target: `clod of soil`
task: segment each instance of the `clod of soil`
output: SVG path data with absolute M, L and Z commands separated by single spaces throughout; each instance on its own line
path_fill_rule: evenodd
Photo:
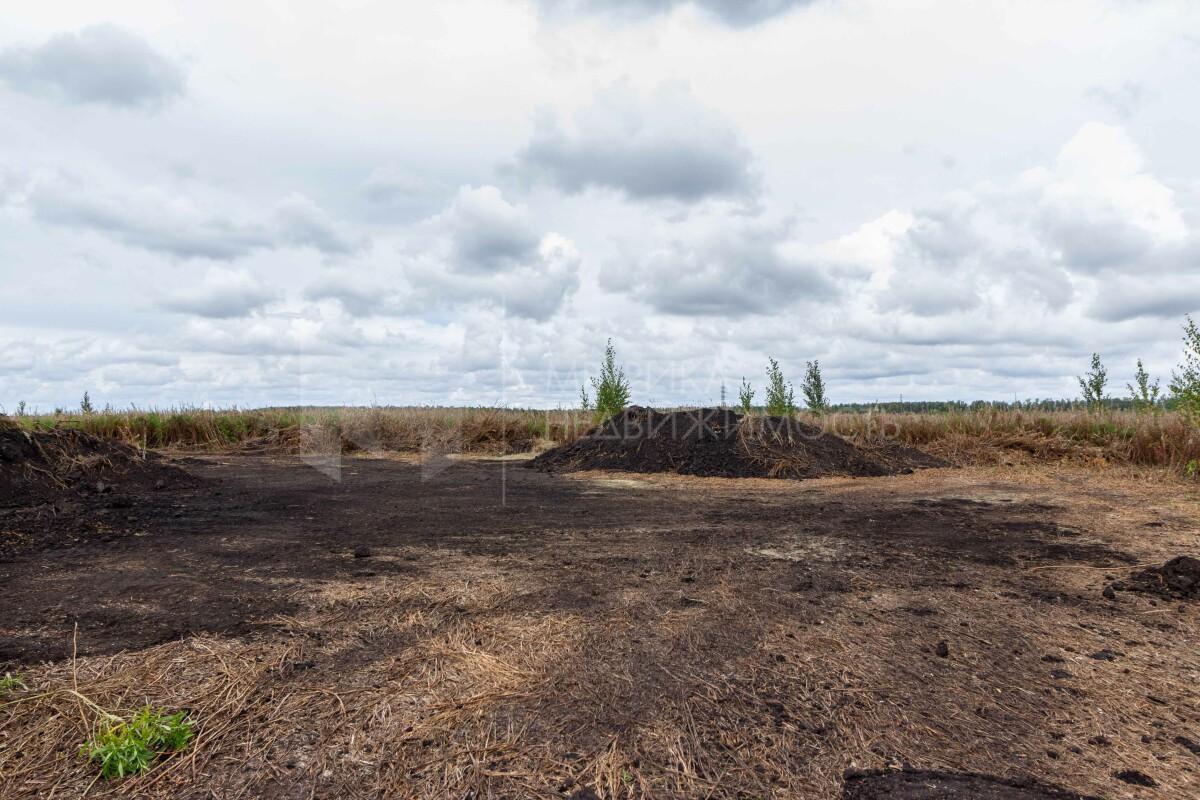
M 1017 781 L 979 774 L 903 769 L 905 770 L 847 771 L 841 800 L 1098 800 L 1093 797 L 1032 781 Z
M 1152 788 L 1157 786 L 1157 782 L 1151 777 L 1137 770 L 1124 770 L 1119 772 L 1114 773 L 1114 777 L 1128 784 Z
M 1112 583 L 1109 588 L 1121 591 L 1129 591 L 1152 595 L 1168 599 L 1200 599 L 1200 559 L 1191 556 L 1181 555 L 1167 561 L 1161 566 L 1147 568 L 1133 574 L 1126 580 Z
M 26 432 L 10 420 L 0 419 L 0 558 L 77 542 L 90 538 L 112 538 L 121 532 L 124 522 L 140 513 L 139 498 L 152 488 L 193 486 L 195 479 L 154 453 L 144 453 L 129 445 L 69 429 Z
M 709 408 L 663 413 L 650 408 L 632 407 L 602 423 L 574 442 L 545 452 L 532 460 L 528 466 L 546 471 L 573 471 L 603 469 L 645 473 L 666 472 L 700 476 L 740 478 L 752 477 L 805 479 L 826 476 L 879 476 L 910 472 L 919 468 L 948 466 L 946 462 L 913 448 L 891 442 L 864 448 L 805 423 L 783 417 L 748 417 L 727 409 Z

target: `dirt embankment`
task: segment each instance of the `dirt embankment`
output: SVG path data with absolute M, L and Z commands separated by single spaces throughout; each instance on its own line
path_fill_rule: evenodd
M 197 480 L 154 453 L 145 453 L 132 446 L 69 429 L 27 432 L 6 420 L 0 420 L 0 559 L 19 553 L 77 544 L 92 539 L 108 540 L 137 528 L 137 520 L 158 505 L 146 500 L 160 489 L 193 486 Z
M 864 449 L 806 423 L 783 417 L 748 417 L 728 409 L 708 408 L 663 413 L 650 408 L 632 407 L 600 424 L 576 441 L 540 454 L 530 466 L 547 471 L 575 471 L 601 469 L 648 473 L 665 472 L 699 476 L 741 478 L 749 477 L 802 479 L 826 476 L 879 476 L 909 472 L 919 468 L 948 466 L 945 461 L 910 447 L 894 443 Z

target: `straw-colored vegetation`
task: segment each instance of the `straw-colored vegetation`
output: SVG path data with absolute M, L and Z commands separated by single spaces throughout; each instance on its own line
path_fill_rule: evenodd
M 27 428 L 68 427 L 154 449 L 235 450 L 298 453 L 338 447 L 347 452 L 410 452 L 431 451 L 497 454 L 527 452 L 571 441 L 593 425 L 593 411 L 474 408 L 288 408 L 215 410 L 185 409 L 10 417 Z M 1149 413 L 1115 410 L 1101 412 L 985 409 L 929 413 L 828 413 L 819 417 L 801 412 L 798 417 L 865 446 L 888 439 L 919 447 L 958 463 L 992 463 L 1014 460 L 1105 462 L 1166 468 L 1195 477 L 1200 471 L 1200 429 L 1186 414 L 1164 411 Z

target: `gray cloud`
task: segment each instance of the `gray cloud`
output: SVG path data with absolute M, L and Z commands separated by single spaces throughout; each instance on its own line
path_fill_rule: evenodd
M 0 77 L 14 89 L 31 94 L 48 94 L 71 103 L 96 103 L 129 108 L 153 108 L 183 94 L 186 76 L 179 66 L 153 49 L 147 42 L 136 34 L 113 25 L 91 25 L 75 33 L 59 33 L 37 47 L 10 47 L 0 51 Z
M 184 258 L 236 259 L 256 250 L 290 247 L 310 247 L 330 255 L 345 255 L 358 249 L 363 244 L 306 197 L 295 193 L 281 200 L 270 215 L 260 219 L 241 219 L 219 211 L 206 209 L 192 199 L 152 187 L 105 192 L 97 189 L 92 183 L 59 174 L 42 175 L 30 182 L 25 200 L 36 219 L 60 226 L 88 229 L 101 233 L 127 245 Z
M 1046 208 L 1037 221 L 1050 244 L 1058 249 L 1065 264 L 1071 269 L 1082 272 L 1092 272 L 1111 267 L 1130 267 L 1145 259 L 1156 246 L 1152 234 L 1114 210 L 1099 214 L 1075 207 L 1065 208 Z
M 798 7 L 811 4 L 815 0 L 538 0 L 541 11 L 553 18 L 581 14 L 608 14 L 627 17 L 641 17 L 669 12 L 679 6 L 692 5 L 702 10 L 721 22 L 734 27 L 744 27 L 754 25 Z
M 752 168 L 752 156 L 731 122 L 697 102 L 688 89 L 675 86 L 662 87 L 650 97 L 641 97 L 624 84 L 598 92 L 592 104 L 577 113 L 573 130 L 565 130 L 553 119 L 542 120 L 530 143 L 517 155 L 517 171 L 531 178 L 546 181 L 567 192 L 579 192 L 589 188 L 609 188 L 635 198 L 667 198 L 689 202 L 711 196 L 745 196 L 757 192 L 759 181 Z
M 1132 319 L 1149 317 L 1169 319 L 1180 319 L 1186 314 L 1200 312 L 1200 282 L 1191 275 L 1163 276 L 1161 280 L 1131 279 L 1102 280 L 1095 300 L 1089 310 L 1089 316 L 1107 322 L 1118 322 Z
M 540 240 L 523 210 L 509 203 L 495 186 L 463 187 L 447 210 L 438 216 L 434 224 L 448 236 L 453 250 L 452 266 L 457 270 L 469 273 L 492 272 L 520 264 L 535 255 Z
M 278 298 L 279 292 L 264 285 L 247 272 L 214 268 L 209 270 L 199 284 L 185 287 L 178 293 L 163 300 L 159 305 L 166 310 L 192 314 L 204 317 L 223 319 L 244 316 Z
M 387 280 L 381 279 L 380 270 L 358 265 L 325 275 L 305 288 L 304 295 L 308 300 L 334 300 L 348 313 L 355 316 L 422 314 L 432 309 L 458 309 L 465 305 L 487 305 L 515 316 L 536 320 L 548 320 L 579 285 L 580 256 L 570 241 L 553 233 L 538 234 L 525 208 L 510 203 L 495 186 L 486 185 L 478 187 L 462 187 L 446 209 L 412 228 L 404 240 L 399 261 Z
M 819 264 L 787 252 L 787 226 L 735 215 L 703 213 L 666 232 L 660 242 L 647 248 L 642 255 L 605 269 L 600 281 L 609 290 L 634 293 L 660 311 L 687 316 L 738 316 L 772 312 L 806 300 L 828 300 L 837 295 L 837 289 Z
M 936 317 L 973 309 L 980 305 L 981 299 L 972 274 L 957 273 L 952 270 L 945 270 L 940 274 L 924 268 L 895 273 L 889 282 L 887 292 L 877 298 L 878 309 L 885 311 L 904 311 L 919 317 Z
M 272 222 L 277 239 L 284 244 L 292 246 L 308 246 L 329 255 L 350 254 L 365 244 L 348 231 L 309 198 L 299 193 L 291 193 L 276 205 Z
M 357 317 L 364 317 L 391 311 L 403 313 L 403 305 L 398 303 L 394 291 L 380 284 L 364 280 L 355 272 L 344 271 L 322 277 L 305 288 L 303 297 L 311 301 L 330 300 L 337 301 L 347 313 Z

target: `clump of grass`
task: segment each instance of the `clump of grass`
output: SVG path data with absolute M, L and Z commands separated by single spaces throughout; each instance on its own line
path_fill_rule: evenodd
M 23 678 L 20 674 L 13 674 L 6 672 L 0 680 L 0 691 L 5 693 L 27 689 L 27 685 Z
M 101 776 L 107 779 L 120 778 L 145 772 L 158 756 L 185 749 L 195 734 L 185 712 L 168 714 L 146 707 L 127 720 L 118 720 L 109 724 L 83 746 L 82 751 L 88 759 L 99 764 Z

